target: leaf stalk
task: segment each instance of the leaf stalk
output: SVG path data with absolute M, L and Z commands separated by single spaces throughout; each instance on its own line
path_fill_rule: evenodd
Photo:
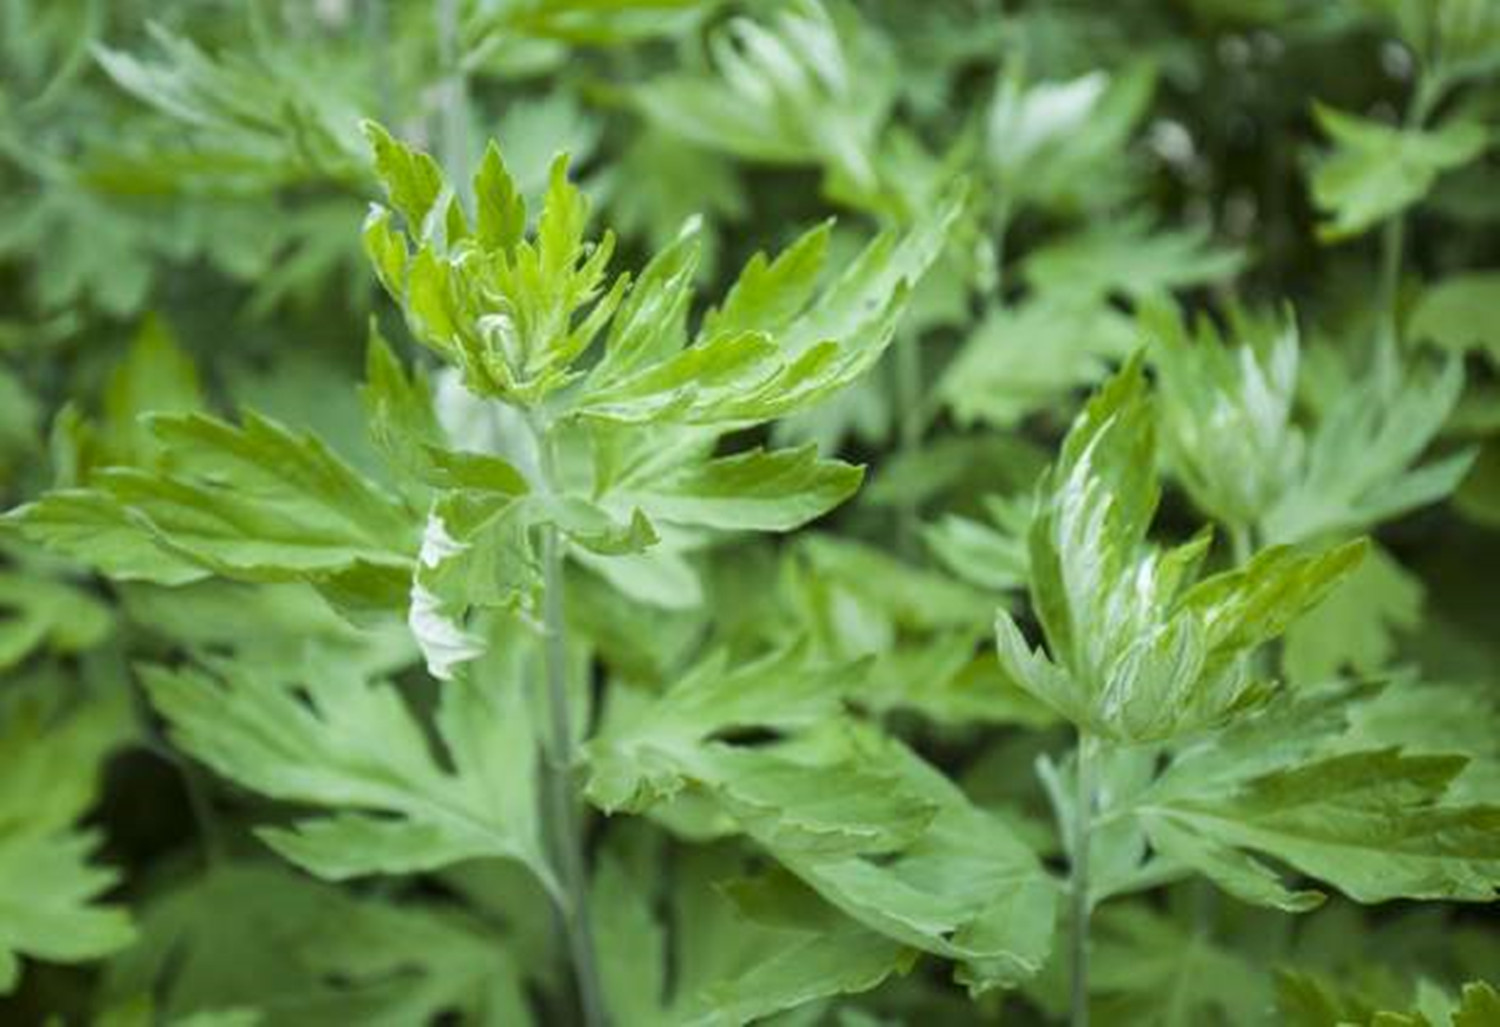
M 1089 931 L 1091 914 L 1090 881 L 1090 854 L 1093 810 L 1096 794 L 1094 771 L 1096 740 L 1086 732 L 1080 730 L 1076 750 L 1075 781 L 1075 798 L 1073 806 L 1069 885 L 1071 913 L 1071 1027 L 1089 1027 Z

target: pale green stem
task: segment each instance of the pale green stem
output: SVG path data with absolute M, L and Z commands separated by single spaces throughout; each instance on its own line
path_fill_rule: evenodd
M 562 542 L 556 526 L 548 524 L 542 530 L 544 649 L 549 725 L 544 782 L 553 865 L 567 900 L 559 911 L 571 959 L 577 994 L 585 1027 L 606 1027 L 609 1023 L 597 964 L 588 899 L 589 882 L 584 853 L 583 826 L 578 815 L 575 773 L 577 758 L 568 682 L 568 653 Z M 545 488 L 553 488 L 556 480 L 551 442 L 544 430 L 536 433 Z
M 1380 319 L 1376 357 L 1377 367 L 1386 368 L 1392 365 L 1399 349 L 1398 296 L 1403 252 L 1405 245 L 1405 215 L 1398 212 L 1382 228 L 1380 270 L 1379 274 L 1377 308 Z
M 1089 1027 L 1089 931 L 1091 914 L 1090 883 L 1090 855 L 1093 809 L 1095 801 L 1094 769 L 1095 741 L 1087 732 L 1080 730 L 1077 743 L 1069 877 L 1071 918 L 1071 1027 Z
M 1381 322 L 1377 338 L 1376 365 L 1384 374 L 1394 368 L 1400 345 L 1398 306 L 1400 281 L 1406 240 L 1406 213 L 1402 211 L 1392 216 L 1383 227 L 1381 237 L 1380 269 L 1378 283 L 1378 309 Z M 1422 130 L 1430 118 L 1447 88 L 1446 76 L 1427 72 L 1419 79 L 1402 121 L 1404 130 Z
M 395 114 L 395 103 L 391 76 L 389 72 L 391 61 L 391 49 L 388 0 L 366 0 L 364 7 L 364 27 L 368 43 L 376 58 L 369 63 L 378 117 L 383 123 L 390 124 Z
M 933 396 L 928 395 L 920 342 L 914 333 L 906 333 L 894 343 L 894 383 L 892 392 L 897 428 L 897 454 L 901 464 L 908 466 L 920 450 L 930 418 L 934 416 L 938 405 Z M 898 550 L 909 558 L 917 555 L 921 512 L 913 499 L 902 497 L 896 508 Z M 992 286 L 998 297 L 1010 207 L 1002 204 L 995 221 L 995 239 L 996 280 Z
M 1241 567 L 1252 559 L 1256 550 L 1256 545 L 1253 528 L 1249 525 L 1238 523 L 1231 523 L 1229 527 L 1232 559 L 1236 567 Z
M 468 113 L 468 86 L 460 52 L 460 0 L 439 0 L 436 12 L 441 71 L 444 76 L 440 109 L 440 144 L 443 162 L 454 188 L 462 199 L 467 199 L 470 186 L 470 165 Z
M 574 774 L 576 760 L 567 681 L 567 650 L 561 546 L 555 526 L 543 528 L 544 598 L 547 691 L 550 720 L 546 781 L 555 868 L 567 897 L 567 905 L 561 911 L 584 1023 L 590 1027 L 603 1027 L 608 1024 L 598 970 L 588 900 L 588 879 L 583 850 L 583 828 L 578 815 Z

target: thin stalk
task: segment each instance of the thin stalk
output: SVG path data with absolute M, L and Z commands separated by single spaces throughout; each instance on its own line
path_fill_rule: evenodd
M 561 545 L 555 525 L 543 528 L 545 663 L 550 729 L 545 780 L 555 868 L 567 897 L 567 905 L 560 911 L 573 966 L 575 983 L 585 1024 L 589 1027 L 605 1027 L 608 1023 L 596 959 L 588 900 L 588 880 L 583 848 L 583 827 L 577 812 L 574 772 L 576 757 L 567 678 L 567 646 Z
M 1094 762 L 1095 740 L 1086 732 L 1080 731 L 1076 751 L 1075 783 L 1070 860 L 1071 950 L 1071 1027 L 1089 1027 L 1089 927 L 1091 914 L 1090 887 L 1090 853 L 1093 810 L 1095 801 Z
M 1376 367 L 1386 374 L 1394 368 L 1400 344 L 1398 308 L 1400 279 L 1406 242 L 1406 216 L 1404 211 L 1393 215 L 1382 228 L 1380 243 L 1381 247 L 1377 297 L 1381 323 L 1377 338 Z M 1402 120 L 1403 130 L 1421 130 L 1431 117 L 1447 88 L 1447 78 L 1443 75 L 1429 72 L 1420 77 Z
M 392 64 L 389 18 L 387 7 L 388 0 L 367 0 L 363 8 L 365 33 L 370 47 L 377 58 L 370 63 L 371 84 L 380 121 L 388 125 L 395 119 L 395 101 L 392 80 L 389 70 Z
M 1235 566 L 1239 568 L 1251 560 L 1255 552 L 1256 546 L 1253 527 L 1239 523 L 1233 523 L 1228 526 L 1232 558 Z
M 562 542 L 555 525 L 542 527 L 544 662 L 549 726 L 543 784 L 552 863 L 566 898 L 557 909 L 571 958 L 576 989 L 585 1027 L 608 1027 L 609 1021 L 596 959 L 588 897 L 589 882 L 585 859 L 583 825 L 578 814 L 576 779 L 577 754 L 568 682 L 568 651 Z M 557 482 L 551 440 L 545 427 L 533 421 L 543 488 L 553 490 Z
M 1393 366 L 1399 347 L 1398 296 L 1405 239 L 1406 217 L 1398 212 L 1382 227 L 1379 277 L 1377 287 L 1377 304 L 1381 323 L 1377 338 L 1376 366 L 1382 368 Z
M 469 199 L 470 177 L 468 106 L 468 85 L 459 50 L 460 21 L 460 0 L 439 0 L 436 10 L 439 58 L 444 76 L 440 109 L 440 146 L 444 164 L 456 190 L 462 199 Z

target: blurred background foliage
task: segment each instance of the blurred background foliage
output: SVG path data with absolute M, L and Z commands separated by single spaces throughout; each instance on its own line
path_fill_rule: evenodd
M 1293 680 L 1414 668 L 1449 691 L 1403 726 L 1417 738 L 1469 730 L 1493 756 L 1500 506 L 1500 188 L 1495 187 L 1500 15 L 1488 0 L 876 0 L 855 4 L 546 0 L 0 0 L 0 491 L 8 508 L 106 464 L 149 457 L 143 411 L 249 406 L 319 435 L 375 476 L 356 391 L 371 317 L 399 332 L 360 250 L 360 224 L 375 193 L 357 120 L 369 115 L 462 169 L 492 136 L 533 201 L 555 151 L 570 151 L 576 175 L 635 267 L 697 214 L 710 241 L 701 274 L 714 293 L 746 259 L 835 214 L 834 252 L 850 255 L 879 228 L 920 224 L 954 175 L 967 175 L 975 195 L 937 269 L 926 277 L 881 372 L 773 432 L 870 463 L 866 490 L 830 524 L 775 544 L 747 542 L 704 553 L 705 602 L 622 614 L 585 578 L 573 602 L 610 673 L 661 681 L 706 633 L 749 647 L 807 629 L 829 653 L 877 656 L 866 701 L 986 803 L 1055 852 L 1029 765 L 1058 740 L 1047 716 L 1014 691 L 977 694 L 993 606 L 1025 579 L 1023 499 L 1082 396 L 1140 341 L 1136 314 L 1165 297 L 1239 321 L 1247 338 L 1291 306 L 1301 327 L 1300 369 L 1287 389 L 1292 419 L 1321 426 L 1352 392 L 1374 420 L 1335 439 L 1278 437 L 1274 445 L 1322 451 L 1302 509 L 1269 511 L 1182 471 L 1165 520 L 1186 535 L 1204 511 L 1262 540 L 1375 530 L 1380 545 L 1357 579 L 1290 636 L 1280 659 Z M 131 662 L 196 647 L 285 663 L 311 635 L 380 670 L 410 662 L 400 639 L 374 650 L 298 585 L 111 586 L 6 534 L 0 540 L 0 908 L 62 853 L 98 853 L 79 889 L 132 910 L 135 942 L 121 912 L 90 917 L 27 969 L 0 1009 L 4 1022 L 142 1023 L 203 1009 L 267 1006 L 268 1023 L 414 1023 L 441 1011 L 494 1020 L 505 981 L 546 992 L 550 943 L 515 909 L 538 898 L 484 868 L 350 894 L 258 860 L 241 827 L 258 800 L 211 781 L 164 742 L 130 678 Z M 1500 934 L 1485 913 L 1335 903 L 1298 922 L 1238 907 L 1223 910 L 1216 938 L 1194 932 L 1190 893 L 1127 903 L 1101 916 L 1100 999 L 1116 1023 L 1248 1022 L 1274 1002 L 1273 967 L 1306 973 L 1282 990 L 1351 1010 L 1400 1007 L 1500 965 Z M 919 973 L 793 1021 L 971 1023 L 972 1009 L 939 974 Z M 1412 502 L 1342 522 L 1315 509 L 1330 494 L 1344 516 L 1374 484 L 1336 480 L 1338 469 L 1384 453 L 1395 477 L 1427 446 L 1460 457 Z M 1061 983 L 1045 978 L 1005 1007 L 1021 1023 L 1059 1011 Z M 689 887 L 732 855 L 685 856 L 678 874 Z M 15 978 L 0 911 L 0 981 Z M 30 848 L 3 839 L 22 828 L 46 833 Z M 497 961 L 496 935 L 524 957 Z

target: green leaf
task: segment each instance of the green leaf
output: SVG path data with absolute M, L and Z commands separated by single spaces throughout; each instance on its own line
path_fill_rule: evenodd
M 1409 755 L 1388 748 L 1333 755 L 1220 784 L 1194 777 L 1191 761 L 1175 764 L 1142 799 L 1137 812 L 1155 845 L 1164 826 L 1167 850 L 1241 899 L 1295 909 L 1308 900 L 1296 895 L 1293 901 L 1272 882 L 1269 868 L 1243 854 L 1247 851 L 1271 856 L 1365 904 L 1403 898 L 1485 901 L 1494 898 L 1500 877 L 1500 808 L 1445 804 L 1441 797 L 1467 762 L 1464 757 Z
M 142 676 L 154 705 L 168 721 L 174 743 L 224 776 L 272 798 L 319 807 L 325 814 L 257 831 L 274 850 L 315 874 L 335 881 L 365 875 L 415 873 L 478 857 L 503 857 L 524 863 L 548 888 L 555 886 L 541 849 L 534 790 L 534 740 L 520 673 L 526 651 L 511 638 L 498 654 L 443 687 L 435 723 L 451 766 L 436 762 L 423 727 L 391 684 L 366 681 L 354 667 L 328 659 L 312 658 L 301 676 L 289 682 L 239 664 L 217 661 L 205 670 L 146 668 Z
M 365 124 L 390 201 L 406 218 L 404 238 L 392 228 L 387 211 L 374 208 L 365 227 L 365 249 L 386 289 L 401 306 L 415 337 L 461 369 L 466 387 L 477 394 L 531 405 L 573 380 L 569 365 L 588 349 L 618 307 L 629 283 L 621 276 L 606 288 L 606 270 L 613 252 L 613 236 L 606 232 L 597 245 L 585 245 L 583 236 L 589 208 L 584 194 L 568 180 L 566 156 L 560 156 L 551 167 L 545 200 L 531 239 L 518 232 L 515 187 L 496 156 L 481 166 L 479 206 L 485 210 L 485 229 L 479 236 L 468 236 L 466 220 L 453 200 L 443 214 L 455 226 L 442 239 L 436 230 L 439 196 L 446 190 L 440 170 L 430 157 L 394 141 L 382 128 Z
M 1297 477 L 1307 442 L 1292 421 L 1301 348 L 1296 324 L 1289 313 L 1278 319 L 1259 319 L 1236 310 L 1231 317 L 1231 344 L 1205 316 L 1190 326 L 1181 312 L 1163 304 L 1143 308 L 1139 321 L 1152 342 L 1151 356 L 1159 373 L 1162 439 L 1170 468 L 1202 511 L 1240 532 L 1258 526 L 1262 517 Z
M 853 856 L 782 847 L 751 831 L 785 866 L 832 904 L 871 928 L 905 944 L 961 962 L 957 977 L 974 993 L 1015 984 L 1037 973 L 1050 952 L 1057 893 L 1031 851 L 998 819 L 970 804 L 954 785 L 896 741 L 861 735 L 857 744 L 862 757 L 895 779 L 889 787 L 907 790 L 937 807 L 934 818 L 916 843 L 875 861 Z M 808 785 L 815 788 L 816 776 L 809 770 Z
M 815 1 L 799 0 L 762 23 L 743 16 L 732 19 L 707 40 L 713 65 L 710 75 L 666 75 L 636 88 L 633 95 L 650 121 L 697 144 L 745 159 L 780 164 L 811 164 L 823 167 L 827 175 L 867 195 L 877 187 L 873 158 L 877 132 L 893 99 L 894 74 L 883 40 L 866 30 L 852 10 L 840 10 L 837 20 Z
M 936 630 L 984 625 L 993 600 L 988 596 L 951 579 L 888 555 L 879 548 L 832 534 L 814 534 L 801 539 L 799 547 L 814 573 L 840 590 L 840 603 L 857 603 L 887 615 L 895 626 L 920 630 Z
M 903 290 L 912 289 L 927 274 L 947 246 L 969 202 L 969 186 L 960 180 L 934 201 L 934 207 L 903 235 L 889 230 L 875 237 L 788 328 L 783 346 L 791 352 L 802 356 L 822 341 L 837 340 L 850 352 L 856 367 L 868 367 L 879 356 L 888 340 L 882 340 L 880 330 L 902 307 Z M 855 371 L 845 371 L 851 378 Z
M 1037 970 L 1050 942 L 1054 894 L 1029 850 L 906 750 L 860 734 L 857 739 L 838 731 L 769 747 L 743 747 L 709 740 L 734 727 L 758 726 L 790 731 L 831 723 L 839 702 L 838 669 L 791 671 L 802 658 L 793 652 L 768 657 L 735 673 L 724 673 L 722 659 L 711 660 L 655 702 L 629 702 L 629 692 L 615 690 L 613 709 L 598 737 L 588 745 L 591 799 L 608 809 L 642 809 L 695 788 L 780 862 L 830 902 L 869 927 L 900 942 L 965 962 L 964 978 L 977 990 L 1019 980 Z
M 533 408 L 582 377 L 581 386 L 552 401 L 549 420 L 577 417 L 631 424 L 665 421 L 733 428 L 761 423 L 811 406 L 843 388 L 870 367 L 888 345 L 909 289 L 941 251 L 964 200 L 960 190 L 905 238 L 883 234 L 820 296 L 813 299 L 813 271 L 820 262 L 826 228 L 806 237 L 773 265 L 758 256 L 690 347 L 684 327 L 698 251 L 693 226 L 651 262 L 634 289 L 625 275 L 605 284 L 614 238 L 607 232 L 597 246 L 583 243 L 588 202 L 566 176 L 566 161 L 555 161 L 533 240 L 518 230 L 514 183 L 502 173 L 497 159 L 487 162 L 480 204 L 506 208 L 506 228 L 441 241 L 408 226 L 405 241 L 392 229 L 388 215 L 377 208 L 366 223 L 366 252 L 419 340 L 458 367 L 470 392 Z M 370 130 L 394 205 L 420 211 L 441 183 L 428 181 L 429 160 Z M 574 367 L 609 325 L 603 355 L 587 372 Z
M 1031 512 L 1029 503 L 993 496 L 984 503 L 991 520 L 985 522 L 950 514 L 937 523 L 924 528 L 923 537 L 927 546 L 948 571 L 971 584 L 993 591 L 1010 591 L 1024 586 L 1029 578 L 1029 560 L 1026 542 Z
M 1397 651 L 1397 635 L 1413 632 L 1420 625 L 1426 590 L 1421 581 L 1378 545 L 1372 545 L 1364 561 L 1318 605 L 1288 630 L 1283 658 L 1288 675 L 1297 683 L 1324 680 L 1347 668 L 1369 676 L 1389 666 Z
M 1000 77 L 986 120 L 985 158 L 1004 183 L 1014 205 L 1033 205 L 1064 213 L 1109 208 L 1129 198 L 1135 185 L 1127 148 L 1133 133 L 1148 111 L 1155 88 L 1156 71 L 1149 63 L 1139 60 L 1113 75 L 1097 70 L 1067 81 L 1027 82 L 1021 66 Z
M 1314 115 L 1336 148 L 1315 166 L 1311 182 L 1313 197 L 1319 208 L 1331 215 L 1319 231 L 1325 241 L 1337 241 L 1357 236 L 1425 198 L 1440 174 L 1460 167 L 1478 157 L 1489 145 L 1489 134 L 1480 123 L 1454 118 L 1432 129 L 1394 128 L 1315 103 Z
M 649 866 L 631 866 L 609 853 L 596 871 L 590 900 L 601 924 L 596 936 L 602 973 L 612 1015 L 625 1027 L 743 1024 L 834 995 L 867 991 L 895 972 L 905 972 L 912 962 L 912 951 L 878 935 L 834 910 L 785 873 L 743 879 L 741 862 L 717 851 L 685 852 L 676 873 L 666 922 L 657 921 L 651 905 Z
M 1483 982 L 1472 982 L 1464 985 L 1462 992 L 1462 1004 L 1453 1017 L 1453 1027 L 1500 1027 L 1500 993 L 1490 984 Z
M 993 307 L 972 330 L 962 348 L 941 375 L 935 389 L 961 424 L 981 422 L 1001 428 L 1012 428 L 1030 414 L 1054 409 L 1079 388 L 1094 385 L 1108 376 L 1113 360 L 1126 357 L 1138 340 L 1129 320 L 1107 304 L 1081 303 L 1054 296 L 1040 296 L 1015 305 Z
M 446 186 L 441 170 L 430 156 L 403 144 L 375 122 L 363 121 L 361 128 L 372 149 L 374 169 L 393 205 L 406 221 L 408 233 L 424 238 L 429 232 L 429 220 Z
M 1455 82 L 1492 73 L 1500 64 L 1500 15 L 1487 0 L 1363 0 L 1365 5 L 1389 16 L 1400 35 L 1416 52 L 1422 65 L 1431 69 L 1427 73 L 1445 82 Z
M 31 394 L 19 378 L 6 368 L 0 366 L 0 419 L 0 484 L 8 484 L 15 467 L 36 450 L 40 437 L 41 409 L 37 399 Z
M 358 180 L 358 142 L 355 111 L 368 104 L 361 90 L 330 64 L 326 51 L 293 34 L 258 38 L 255 46 L 209 53 L 189 39 L 150 22 L 145 26 L 162 57 L 150 62 L 100 45 L 93 52 L 114 83 L 170 119 L 141 130 L 150 136 L 114 159 L 125 167 L 92 169 L 98 158 L 83 165 L 105 179 L 104 185 L 122 188 L 111 176 L 136 178 L 128 187 L 169 191 L 262 192 L 286 185 Z
M 248 412 L 240 428 L 202 414 L 154 416 L 150 426 L 170 469 L 156 472 L 120 467 L 96 472 L 91 490 L 55 492 L 6 516 L 27 534 L 57 550 L 115 572 L 170 585 L 197 577 L 188 566 L 243 580 L 323 579 L 366 565 L 401 573 L 416 546 L 411 516 L 313 437 L 294 433 L 265 418 Z M 162 549 L 176 559 L 154 557 Z
M 117 583 L 115 591 L 125 616 L 133 623 L 187 650 L 223 652 L 264 668 L 293 672 L 300 669 L 309 644 L 340 655 L 340 659 L 380 674 L 410 665 L 415 655 L 413 640 L 395 613 L 359 629 L 332 609 L 314 587 L 300 583 L 264 584 L 212 579 L 181 586 Z M 255 631 L 245 630 L 247 624 L 255 624 Z
M 1344 752 L 1396 746 L 1407 754 L 1464 756 L 1469 762 L 1447 790 L 1448 799 L 1460 802 L 1485 802 L 1496 794 L 1495 789 L 1500 782 L 1500 739 L 1493 730 L 1500 707 L 1484 687 L 1424 680 L 1404 675 L 1398 677 L 1372 697 L 1353 706 L 1348 713 L 1349 728 L 1329 749 Z
M 20 956 L 52 962 L 74 963 L 98 959 L 128 945 L 136 936 L 130 917 L 122 908 L 97 901 L 119 883 L 116 871 L 90 862 L 103 840 L 99 830 L 75 827 L 75 821 L 96 801 L 100 764 L 121 739 L 122 705 L 99 702 L 47 724 L 33 695 L 11 695 L 0 721 L 0 765 L 6 769 L 0 784 L 0 995 L 14 991 L 20 975 Z
M 195 364 L 180 348 L 168 326 L 159 317 L 152 315 L 144 319 L 126 357 L 115 369 L 108 382 L 104 396 L 103 433 L 115 462 L 150 465 L 162 448 L 144 418 L 150 413 L 186 413 L 203 408 L 203 398 Z
M 818 234 L 806 236 L 769 266 L 761 254 L 752 259 L 731 293 L 726 312 L 709 316 L 693 345 L 668 351 L 676 332 L 659 341 L 634 344 L 656 350 L 659 359 L 619 378 L 614 375 L 641 362 L 610 349 L 576 401 L 576 412 L 589 417 L 629 423 L 669 420 L 688 424 L 742 427 L 785 416 L 828 399 L 868 370 L 889 344 L 910 288 L 937 258 L 964 201 L 961 193 L 946 200 L 937 216 L 900 238 L 889 232 L 874 239 L 844 272 L 808 303 L 809 283 L 793 276 L 821 250 Z M 659 287 L 670 302 L 669 324 L 677 323 L 676 288 L 668 282 Z
M 1148 1023 L 1171 1027 L 1193 1027 L 1206 1022 L 1253 1023 L 1262 1018 L 1272 1001 L 1272 989 L 1265 975 L 1248 954 L 1143 905 L 1124 905 L 1097 911 L 1093 927 L 1096 948 L 1091 967 L 1092 1015 L 1111 1023 Z
M 1207 228 L 1153 229 L 1143 218 L 1125 217 L 1063 238 L 1030 253 L 1021 267 L 1023 276 L 1033 288 L 1051 297 L 1064 296 L 1077 303 L 1097 302 L 1120 294 L 1136 299 L 1197 285 L 1225 281 L 1236 275 L 1246 263 L 1243 252 L 1213 245 Z
M 696 525 L 727 530 L 789 531 L 817 518 L 853 495 L 863 478 L 863 469 L 839 461 L 819 459 L 814 447 L 806 446 L 793 450 L 766 451 L 758 448 L 723 457 L 684 462 L 670 468 L 637 467 L 632 479 L 622 481 L 609 493 L 615 504 L 637 505 L 652 517 L 684 525 Z
M 1500 312 L 1500 271 L 1474 271 L 1447 276 L 1424 292 L 1411 314 L 1407 329 L 1412 338 L 1432 342 L 1439 348 L 1455 354 L 1477 351 L 1483 352 L 1492 364 L 1500 364 L 1500 330 L 1495 325 Z
M 1272 908 L 1289 913 L 1305 913 L 1323 904 L 1325 896 L 1316 890 L 1287 888 L 1274 870 L 1244 852 L 1225 846 L 1210 834 L 1201 834 L 1179 825 L 1169 817 L 1148 816 L 1143 821 L 1150 844 L 1159 855 L 1205 876 L 1227 893 L 1247 904 Z
M 1246 566 L 1191 584 L 1210 542 L 1206 533 L 1175 549 L 1158 551 L 1144 541 L 1160 494 L 1155 472 L 1154 419 L 1146 393 L 1141 356 L 1137 356 L 1089 402 L 1064 441 L 1061 457 L 1043 482 L 1029 541 L 1033 604 L 1042 623 L 1051 658 L 1030 649 L 1012 618 L 1002 610 L 995 621 L 1002 670 L 1024 689 L 1084 730 L 1120 741 L 1154 741 L 1224 723 L 1265 700 L 1268 686 L 1251 675 L 1247 657 L 1257 646 L 1279 635 L 1357 563 L 1364 549 L 1362 542 L 1306 557 L 1281 546 L 1263 552 Z
M 633 809 L 679 791 L 693 773 L 692 762 L 702 743 L 714 735 L 733 729 L 757 727 L 792 729 L 825 721 L 840 711 L 848 668 L 839 664 L 816 665 L 799 649 L 787 649 L 734 668 L 724 653 L 713 654 L 696 665 L 658 699 L 649 702 L 631 701 L 630 691 L 617 691 L 618 703 L 612 706 L 599 733 L 587 746 L 590 774 L 586 790 L 591 800 L 606 810 Z
M 151 1023 L 219 1023 L 226 1009 L 239 1010 L 240 1020 L 223 1020 L 230 1027 L 244 1022 L 309 1027 L 322 1023 L 356 1021 L 384 1027 L 429 1022 L 446 1014 L 528 1027 L 534 1022 L 524 990 L 531 960 L 518 934 L 442 903 L 413 897 L 355 895 L 269 861 L 228 860 L 155 891 L 141 910 L 141 941 L 109 963 L 102 991 L 108 996 L 151 994 L 158 1005 Z
M 113 615 L 111 609 L 80 588 L 62 581 L 49 580 L 36 574 L 0 571 L 0 659 L 0 670 L 10 670 L 40 648 L 59 654 L 75 653 L 90 648 L 107 636 L 113 626 Z
M 4 515 L 4 520 L 25 538 L 94 567 L 120 581 L 152 581 L 164 585 L 178 585 L 204 579 L 211 572 L 196 561 L 173 552 L 157 541 L 150 527 L 131 517 L 127 509 L 101 490 L 65 489 L 51 492 Z
M 829 220 L 804 233 L 771 261 L 763 252 L 757 252 L 744 267 L 720 307 L 710 310 L 704 317 L 700 332 L 707 337 L 751 331 L 781 332 L 789 328 L 811 299 L 825 263 L 833 222 Z
M 1269 541 L 1293 544 L 1329 534 L 1355 531 L 1442 499 L 1456 488 L 1474 461 L 1474 450 L 1461 450 L 1412 468 L 1446 423 L 1464 386 L 1461 363 L 1453 359 L 1439 368 L 1420 363 L 1405 369 L 1398 387 L 1372 379 L 1346 385 L 1310 435 L 1303 467 L 1266 512 L 1262 522 L 1263 534 Z
M 104 839 L 97 831 L 79 831 L 56 834 L 25 834 L 0 841 L 0 867 L 9 886 L 0 890 L 0 909 L 6 925 L 0 929 L 0 994 L 15 989 L 20 977 L 19 955 L 49 962 L 74 963 L 95 960 L 129 944 L 135 936 L 126 912 L 94 901 L 117 884 L 117 873 L 89 863 Z
M 434 408 L 431 388 L 426 376 L 417 371 L 410 375 L 372 322 L 366 358 L 366 379 L 359 391 L 371 439 L 397 480 L 431 475 L 433 460 L 427 448 L 446 440 Z
M 718 913 L 714 927 L 693 929 L 691 938 L 718 936 L 716 949 L 699 955 L 691 965 L 718 970 L 721 975 L 690 978 L 679 990 L 675 1022 L 685 1024 L 746 1023 L 827 998 L 870 991 L 893 974 L 906 972 L 914 963 L 913 951 L 841 915 L 788 875 L 774 874 L 747 881 L 735 881 L 726 889 L 737 911 Z M 690 918 L 715 915 L 714 907 L 702 891 L 683 900 L 679 923 L 686 929 Z
M 486 148 L 474 180 L 474 192 L 477 207 L 476 226 L 479 243 L 484 249 L 506 251 L 514 249 L 524 236 L 526 225 L 526 204 L 497 147 L 492 141 Z

